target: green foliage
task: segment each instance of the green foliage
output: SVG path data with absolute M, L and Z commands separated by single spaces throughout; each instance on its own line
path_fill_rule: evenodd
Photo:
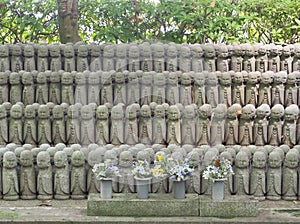
M 203 43 L 207 42 L 220 43 L 230 43 L 234 42 L 241 43 L 247 42 L 278 43 L 293 43 L 300 42 L 300 1 L 296 0 L 154 0 L 79 0 L 79 35 L 83 41 L 107 42 L 117 43 L 122 42 L 141 42 L 146 39 L 180 43 Z M 58 40 L 57 9 L 56 0 L 1 0 L 5 2 L 0 4 L 0 43 L 33 42 L 40 42 L 44 40 L 50 43 Z

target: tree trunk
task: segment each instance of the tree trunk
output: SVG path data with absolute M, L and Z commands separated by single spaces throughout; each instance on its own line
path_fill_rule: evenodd
M 61 43 L 66 43 L 70 42 L 75 43 L 81 40 L 80 39 L 78 32 L 78 0 L 57 0 L 58 8 L 58 13 L 59 29 L 60 39 Z

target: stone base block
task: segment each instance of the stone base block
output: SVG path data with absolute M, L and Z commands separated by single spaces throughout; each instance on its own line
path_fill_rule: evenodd
M 202 196 L 202 194 L 199 198 L 199 202 L 200 216 L 203 217 L 221 217 L 225 218 L 238 217 L 252 217 L 257 216 L 258 210 L 258 200 L 255 200 L 248 197 L 238 196 L 231 196 L 224 200 L 220 201 L 214 201 L 208 196 Z
M 174 217 L 199 216 L 199 196 L 196 194 L 187 194 L 185 199 L 173 199 L 173 194 L 149 194 L 149 199 L 137 199 L 137 194 L 113 194 L 113 199 L 101 199 L 99 194 L 90 194 L 88 198 L 87 211 L 87 216 L 114 216 L 149 217 L 170 217 L 170 216 Z

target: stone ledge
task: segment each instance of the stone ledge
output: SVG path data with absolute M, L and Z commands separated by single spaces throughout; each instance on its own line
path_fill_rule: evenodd
M 199 199 L 199 204 L 200 216 L 203 217 L 220 217 L 224 218 L 241 217 L 253 217 L 257 216 L 258 212 L 258 201 L 250 198 L 249 197 L 237 196 L 232 196 L 222 201 L 214 201 L 208 196 L 200 196 Z
M 99 194 L 90 194 L 88 198 L 87 209 L 87 216 L 119 216 L 142 217 L 160 217 L 199 216 L 199 198 L 197 194 L 187 194 L 185 200 L 177 199 L 173 199 L 173 194 L 149 194 L 149 199 L 141 200 L 143 199 L 137 199 L 137 194 L 113 194 L 113 199 L 101 199 Z

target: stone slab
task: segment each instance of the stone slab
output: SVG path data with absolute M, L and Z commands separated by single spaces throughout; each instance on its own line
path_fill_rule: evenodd
M 218 217 L 222 218 L 243 217 L 253 217 L 257 216 L 258 212 L 258 201 L 248 197 L 236 196 L 230 196 L 229 198 L 222 201 L 214 201 L 208 196 L 200 196 L 199 199 L 199 215 L 202 217 Z
M 199 198 L 197 194 L 187 194 L 185 199 L 173 199 L 173 194 L 149 194 L 149 199 L 137 199 L 136 194 L 113 194 L 113 199 L 101 199 L 99 194 L 90 194 L 88 198 L 87 207 L 87 216 L 118 216 L 141 217 L 160 217 L 199 216 Z

